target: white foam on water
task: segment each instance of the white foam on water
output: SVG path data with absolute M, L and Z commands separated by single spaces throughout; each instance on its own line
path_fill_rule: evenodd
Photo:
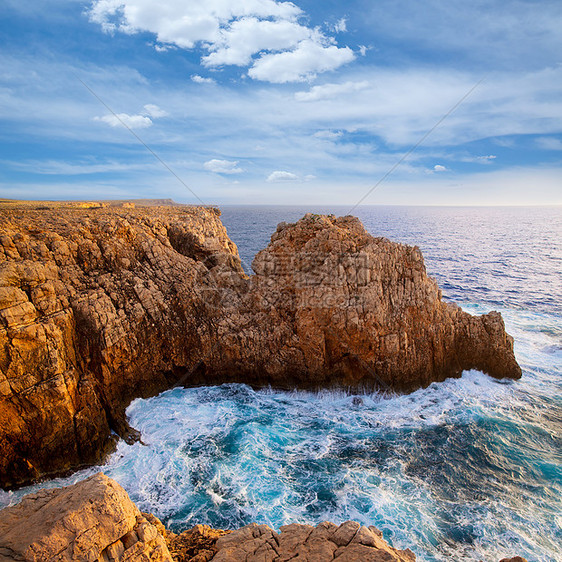
M 295 521 L 314 524 L 327 519 L 337 523 L 350 519 L 378 526 L 396 547 L 413 549 L 421 561 L 500 559 L 512 552 L 542 562 L 557 560 L 562 508 L 561 413 L 559 389 L 562 357 L 558 350 L 561 330 L 556 316 L 501 309 L 510 333 L 516 337 L 516 352 L 525 372 L 521 381 L 498 381 L 476 371 L 465 372 L 461 379 L 450 379 L 406 395 L 361 394 L 358 400 L 344 392 L 281 392 L 269 389 L 257 392 L 243 385 L 170 390 L 155 398 L 133 400 L 127 411 L 131 425 L 141 431 L 143 444 L 120 444 L 104 465 L 15 492 L 0 492 L 0 506 L 13 504 L 31 490 L 72 484 L 100 469 L 123 485 L 142 510 L 153 512 L 177 530 L 198 523 L 234 528 L 256 520 L 277 527 Z M 465 305 L 473 313 L 488 312 L 487 306 Z

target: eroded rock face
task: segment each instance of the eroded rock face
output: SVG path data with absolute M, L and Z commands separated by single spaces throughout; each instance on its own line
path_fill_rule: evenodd
M 111 429 L 126 439 L 134 438 L 123 413 L 132 398 L 151 396 L 175 384 L 216 384 L 235 381 L 283 388 L 332 386 L 412 390 L 474 367 L 497 377 L 518 377 L 521 373 L 513 354 L 513 345 L 497 312 L 476 318 L 443 301 L 436 283 L 426 275 L 420 250 L 370 236 L 356 218 L 309 215 L 292 225 L 280 224 L 268 247 L 257 255 L 253 265 L 256 274 L 249 279 L 243 272 L 235 245 L 230 241 L 215 209 L 180 206 L 78 209 L 60 208 L 0 210 L 0 486 L 18 486 L 42 476 L 98 461 L 111 445 Z
M 235 245 L 230 241 L 215 209 L 165 207 L 134 209 L 68 209 L 0 211 L 0 449 L 0 486 L 5 487 L 25 483 L 42 475 L 98 461 L 110 444 L 110 429 L 125 437 L 129 434 L 123 410 L 134 397 L 153 395 L 173 385 L 183 372 L 197 364 L 201 342 L 200 299 L 193 286 L 202 283 L 219 257 L 230 270 L 244 278 Z
M 169 562 L 173 561 L 164 539 L 155 526 L 148 521 L 131 501 L 125 491 L 114 481 L 100 473 L 72 486 L 60 489 L 43 490 L 25 497 L 20 504 L 0 511 L 0 561 L 53 562 L 77 561 L 90 562 L 123 562 L 142 561 Z
M 272 384 L 279 387 L 316 387 L 335 386 L 370 389 L 377 388 L 409 391 L 452 376 L 460 376 L 463 370 L 478 369 L 496 377 L 521 377 L 521 372 L 513 353 L 513 339 L 506 334 L 501 314 L 494 312 L 475 318 L 454 305 L 444 303 L 435 281 L 427 276 L 422 256 L 418 248 L 402 245 L 369 235 L 357 218 L 308 215 L 295 224 L 279 226 L 268 247 L 257 255 L 253 263 L 255 273 L 245 294 L 234 296 L 224 289 L 219 306 L 223 312 L 217 317 L 213 341 L 220 342 L 220 351 L 208 356 L 207 371 L 217 378 L 228 378 L 258 384 Z M 208 317 L 214 314 L 208 305 Z

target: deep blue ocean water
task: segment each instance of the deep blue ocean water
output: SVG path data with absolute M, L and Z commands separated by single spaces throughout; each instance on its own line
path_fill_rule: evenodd
M 286 523 L 354 520 L 379 527 L 394 546 L 413 549 L 420 561 L 471 560 L 497 561 L 504 556 L 524 555 L 530 562 L 562 561 L 562 208 L 493 208 L 361 207 L 354 212 L 372 234 L 421 247 L 429 273 L 437 279 L 445 298 L 476 314 L 499 309 L 515 342 L 515 351 L 524 374 L 520 381 L 498 381 L 474 371 L 404 396 L 367 394 L 359 398 L 341 393 L 256 391 L 244 385 L 169 390 L 154 398 L 134 401 L 127 410 L 132 425 L 141 431 L 144 444 L 121 444 L 101 469 L 122 484 L 142 510 L 152 512 L 177 531 L 201 522 L 229 529 L 254 521 L 278 527 Z M 256 252 L 266 246 L 278 222 L 296 220 L 306 212 L 348 213 L 344 207 L 224 207 L 222 218 L 248 269 Z M 74 482 L 100 469 L 93 468 L 40 485 L 59 486 Z M 14 503 L 37 486 L 10 493 L 0 492 L 0 506 Z

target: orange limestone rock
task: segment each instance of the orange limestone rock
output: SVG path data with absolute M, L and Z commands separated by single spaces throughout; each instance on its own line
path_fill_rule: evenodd
M 242 321 L 236 331 L 238 339 L 253 329 L 243 345 L 247 365 L 260 365 L 257 376 L 279 385 L 338 386 L 369 389 L 378 388 L 409 391 L 452 376 L 460 376 L 463 370 L 478 369 L 496 377 L 521 377 L 521 372 L 513 353 L 513 339 L 506 334 L 501 314 L 494 312 L 478 317 L 472 316 L 453 304 L 443 302 L 436 282 L 427 276 L 420 249 L 369 236 L 358 218 L 308 215 L 295 224 L 279 226 L 268 247 L 257 255 L 253 264 L 255 275 L 245 303 L 255 322 Z
M 35 562 L 64 562 L 79 561 L 98 562 L 117 561 L 122 562 L 133 561 L 174 562 L 164 539 L 153 524 L 148 521 L 131 501 L 123 488 L 103 474 L 99 473 L 75 485 L 60 489 L 43 490 L 25 497 L 20 504 L 0 511 L 0 561 L 17 560 Z
M 243 273 L 237 249 L 228 237 L 217 209 L 187 206 L 78 208 L 25 206 L 0 210 L 0 481 L 1 487 L 13 487 L 101 459 L 112 444 L 111 430 L 127 440 L 137 437 L 125 419 L 125 409 L 133 398 L 150 396 L 172 386 L 234 382 L 289 388 L 340 387 L 408 391 L 461 374 L 464 369 L 478 369 L 496 377 L 518 377 L 522 374 L 513 354 L 513 342 L 497 312 L 475 318 L 443 300 L 435 281 L 427 276 L 420 250 L 370 236 L 356 218 L 308 215 L 293 225 L 280 224 L 268 247 L 255 257 L 252 278 Z

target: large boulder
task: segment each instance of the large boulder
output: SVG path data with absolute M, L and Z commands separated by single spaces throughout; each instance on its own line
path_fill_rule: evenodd
M 51 562 L 129 562 L 136 561 L 173 562 L 164 539 L 155 526 L 144 517 L 122 488 L 114 481 L 100 473 L 74 485 L 65 488 L 45 490 L 26 496 L 18 505 L 0 510 L 0 561 Z

